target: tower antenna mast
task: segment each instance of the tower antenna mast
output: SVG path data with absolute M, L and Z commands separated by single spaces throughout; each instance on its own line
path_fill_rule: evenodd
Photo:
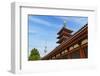
M 48 52 L 47 51 L 47 42 L 44 43 L 46 44 L 44 48 L 44 53 Z

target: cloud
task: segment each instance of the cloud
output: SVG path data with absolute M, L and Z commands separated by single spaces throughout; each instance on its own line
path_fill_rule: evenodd
M 71 21 L 72 22 L 80 24 L 78 23 L 84 23 L 89 20 L 87 19 L 89 18 L 85 17 L 73 16 L 68 16 L 64 17 L 55 17 L 61 20 L 66 21 L 67 24 L 67 21 Z
M 29 17 L 29 21 L 35 22 L 46 26 L 50 26 L 50 22 L 47 21 L 42 19 L 31 16 Z
M 32 33 L 33 34 L 37 34 L 39 32 L 35 30 L 29 30 L 30 35 Z
M 58 29 L 60 27 L 55 25 L 57 24 L 50 21 L 47 21 L 49 20 L 49 16 L 47 20 L 45 20 L 43 17 L 42 19 L 40 15 L 40 17 L 30 16 L 29 19 L 29 21 L 33 22 L 32 23 L 36 22 L 34 23 L 38 24 L 42 26 L 46 26 L 51 27 L 55 29 Z M 54 19 L 54 17 L 51 18 Z M 44 17 L 45 17 L 45 16 L 44 15 Z
M 66 21 L 67 26 L 68 24 L 67 28 L 71 29 L 76 32 L 78 30 L 85 25 L 88 21 L 88 17 L 75 16 L 68 16 L 64 17 L 60 16 L 62 17 L 58 16 L 60 17 L 55 17 L 63 21 Z

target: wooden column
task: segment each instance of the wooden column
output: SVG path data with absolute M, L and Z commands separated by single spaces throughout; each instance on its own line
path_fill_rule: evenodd
M 68 60 L 69 59 L 71 59 L 71 54 L 69 53 L 67 55 Z M 69 52 L 69 48 L 67 49 L 68 51 Z
M 79 42 L 79 46 L 80 50 L 79 48 L 80 56 L 80 58 L 85 58 L 85 55 L 84 50 Z

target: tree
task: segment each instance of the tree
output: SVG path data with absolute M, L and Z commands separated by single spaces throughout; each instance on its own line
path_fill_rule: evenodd
M 28 59 L 31 60 L 39 60 L 40 59 L 40 55 L 38 50 L 35 48 L 34 47 L 31 51 L 30 55 Z

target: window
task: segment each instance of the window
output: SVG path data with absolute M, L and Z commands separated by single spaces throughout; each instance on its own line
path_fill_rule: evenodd
M 79 50 L 76 51 L 71 54 L 72 59 L 79 59 L 80 57 L 80 55 Z
M 56 58 L 54 57 L 56 56 L 52 57 L 52 59 Z
M 67 50 L 65 50 L 65 53 L 69 51 Z
M 60 54 L 57 54 L 56 57 L 60 56 Z
M 87 43 L 88 41 L 88 39 L 84 39 L 86 40 L 83 40 L 81 44 L 82 44 L 82 45 Z
M 73 48 L 72 45 L 69 49 L 70 50 L 74 49 Z
M 61 54 L 64 54 L 66 52 L 62 51 Z
M 79 45 L 77 44 L 75 44 L 74 47 L 75 48 L 79 47 Z

